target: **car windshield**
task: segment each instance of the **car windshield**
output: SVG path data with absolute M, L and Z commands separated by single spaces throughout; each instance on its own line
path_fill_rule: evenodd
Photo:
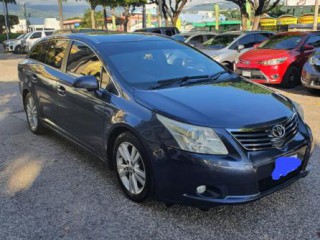
M 218 36 L 217 36 L 209 40 L 203 44 L 204 46 L 209 47 L 215 49 L 221 49 L 226 47 L 230 45 L 235 39 L 239 37 L 239 35 L 233 34 L 226 34 Z
M 225 69 L 206 56 L 197 51 L 178 42 L 170 40 L 162 40 L 158 41 L 152 40 L 150 41 L 143 41 L 125 42 L 109 44 L 104 44 L 102 52 L 105 56 L 106 60 L 129 86 L 140 89 L 149 89 L 154 87 L 162 80 L 208 75 L 213 75 L 224 70 Z
M 22 34 L 18 36 L 17 39 L 18 40 L 24 37 L 26 34 Z
M 274 36 L 273 36 L 269 39 L 261 44 L 258 48 L 261 49 L 279 49 L 288 50 L 296 48 L 299 44 L 303 38 L 305 36 L 297 35 L 276 35 Z

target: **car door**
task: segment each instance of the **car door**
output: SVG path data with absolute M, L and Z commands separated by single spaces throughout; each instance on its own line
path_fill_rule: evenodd
M 93 152 L 102 154 L 104 147 L 103 143 L 105 118 L 108 113 L 107 109 L 108 109 L 107 103 L 110 96 L 104 91 L 89 91 L 85 89 L 74 88 L 73 84 L 78 77 L 89 75 L 95 76 L 101 83 L 101 76 L 103 73 L 103 64 L 93 50 L 85 44 L 77 41 L 74 41 L 71 46 L 66 64 L 64 75 L 58 80 L 57 89 L 57 121 L 59 126 L 72 138 Z
M 43 120 L 49 123 L 55 123 L 56 111 L 55 101 L 56 99 L 56 82 L 59 77 L 59 71 L 62 61 L 61 59 L 57 59 L 55 67 L 48 65 L 47 58 L 47 53 L 49 46 L 49 41 L 42 41 L 37 44 L 32 50 L 29 56 L 30 60 L 26 72 L 26 76 L 31 84 L 28 86 L 31 86 L 31 90 L 38 104 L 40 115 Z
M 30 51 L 31 47 L 35 44 L 35 42 L 42 38 L 42 32 L 34 32 L 30 37 L 28 40 L 28 44 L 27 44 L 29 48 Z

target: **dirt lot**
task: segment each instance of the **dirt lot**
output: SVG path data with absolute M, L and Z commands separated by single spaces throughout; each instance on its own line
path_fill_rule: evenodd
M 282 239 L 320 239 L 320 174 L 319 170 L 320 144 L 320 96 L 311 95 L 301 87 L 288 91 L 278 90 L 301 104 L 305 111 L 305 120 L 312 128 L 317 145 L 312 160 L 313 170 L 309 176 L 281 191 L 248 205 L 218 207 L 204 213 L 198 209 L 180 206 L 174 206 L 168 209 L 162 203 L 151 201 L 141 205 L 131 202 L 125 198 L 117 184 L 113 173 L 101 162 L 84 151 L 52 133 L 40 137 L 32 134 L 27 128 L 18 90 L 16 68 L 19 56 L 10 54 L 0 54 L 0 239 L 96 239 Z

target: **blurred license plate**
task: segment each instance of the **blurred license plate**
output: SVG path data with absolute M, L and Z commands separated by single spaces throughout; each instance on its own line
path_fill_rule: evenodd
M 249 71 L 243 70 L 242 72 L 242 76 L 245 77 L 251 77 L 251 71 Z
M 284 177 L 290 173 L 296 170 L 300 167 L 302 163 L 301 159 L 299 159 L 297 155 L 292 155 L 294 156 L 285 156 L 277 158 L 275 162 L 275 167 L 272 173 L 272 179 L 274 180 L 278 180 L 282 177 Z

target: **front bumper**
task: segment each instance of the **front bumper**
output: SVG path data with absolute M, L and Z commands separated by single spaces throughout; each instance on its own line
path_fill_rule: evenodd
M 301 77 L 301 81 L 302 85 L 308 88 L 316 89 L 320 89 L 320 66 L 318 69 L 307 62 L 304 66 L 302 72 Z
M 9 52 L 13 52 L 14 50 L 14 45 L 11 44 L 7 45 L 8 44 L 3 44 L 3 49 L 4 47 L 5 51 Z
M 266 66 L 258 63 L 250 63 L 250 65 L 245 64 L 241 62 L 240 62 L 236 64 L 236 73 L 252 81 L 260 83 L 275 84 L 280 84 L 285 73 L 287 68 L 285 64 L 275 65 Z
M 190 153 L 175 149 L 168 149 L 166 158 L 162 160 L 157 160 L 156 164 L 155 179 L 157 197 L 161 200 L 167 203 L 176 203 L 207 208 L 225 204 L 241 204 L 257 200 L 262 197 L 284 188 L 309 173 L 309 159 L 313 150 L 313 141 L 310 129 L 306 129 L 307 138 L 300 133 L 283 149 L 276 149 L 252 152 L 232 153 L 227 156 L 214 156 Z M 297 154 L 302 161 L 302 165 L 295 171 L 276 181 L 271 179 L 271 175 L 275 166 L 275 159 L 281 156 L 291 156 Z M 196 191 L 197 187 L 205 185 L 207 190 L 201 194 Z

